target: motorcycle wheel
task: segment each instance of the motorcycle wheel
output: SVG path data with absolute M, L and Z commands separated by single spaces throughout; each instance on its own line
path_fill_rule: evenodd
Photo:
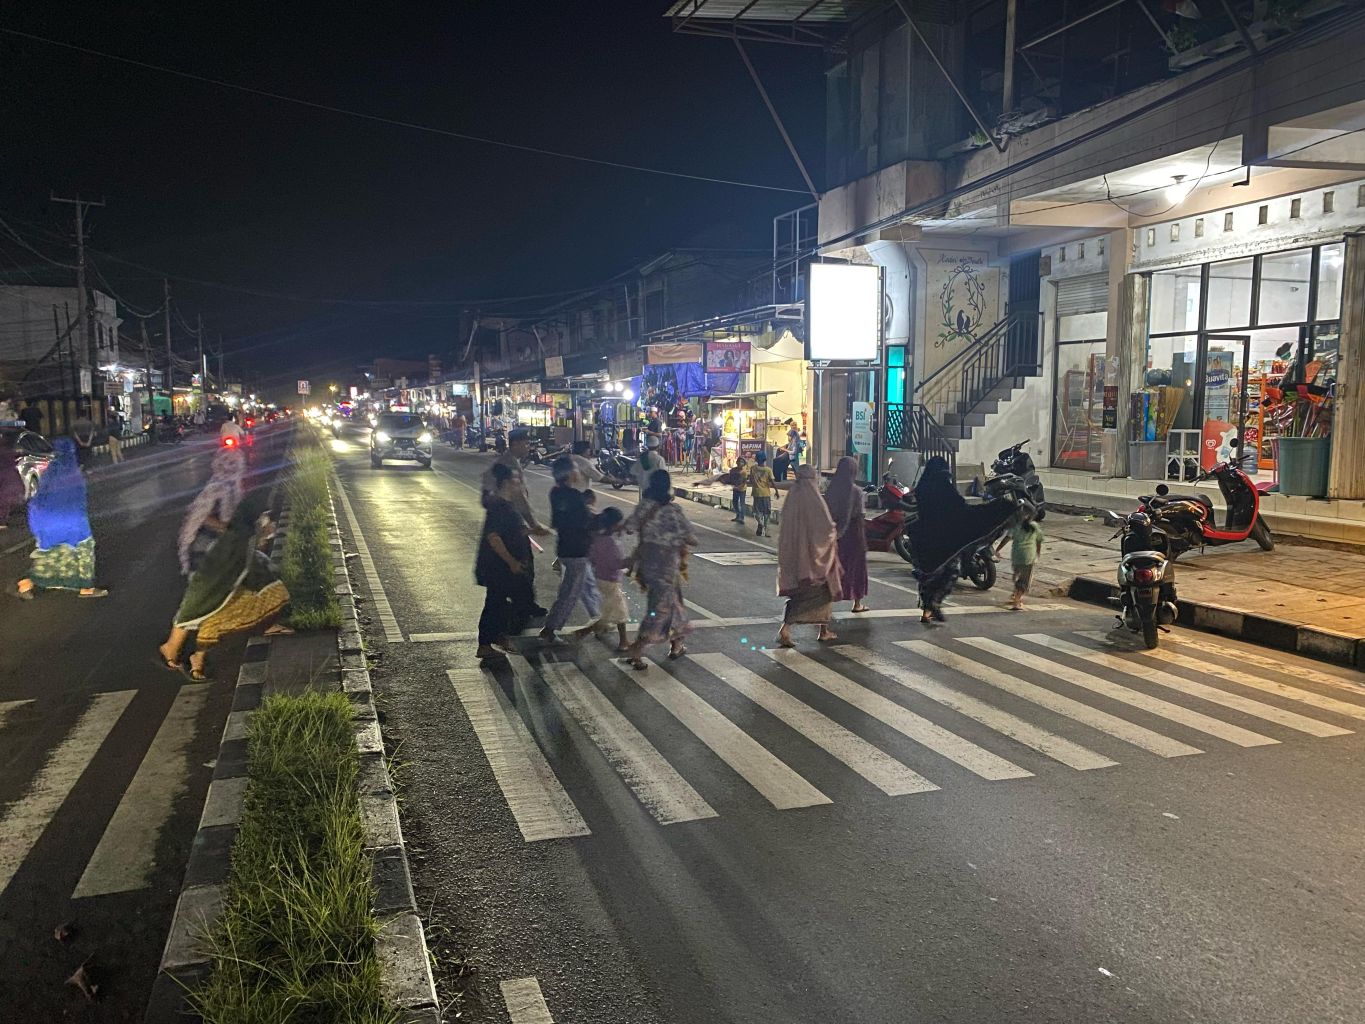
M 992 589 L 998 576 L 995 564 L 990 558 L 986 548 L 981 548 L 967 556 L 967 576 L 976 588 L 982 591 Z
M 1158 639 L 1159 635 L 1157 622 L 1154 613 L 1151 618 L 1143 618 L 1141 623 L 1143 640 L 1147 650 L 1156 649 L 1158 645 Z
M 907 562 L 913 563 L 913 558 L 908 541 L 902 534 L 893 541 L 893 547 L 896 553 Z
M 1269 528 L 1262 519 L 1258 517 L 1250 532 L 1250 536 L 1259 546 L 1264 551 L 1274 551 L 1275 542 Z
M 611 485 L 615 490 L 621 490 L 624 486 L 624 482 L 620 481 L 613 481 Z

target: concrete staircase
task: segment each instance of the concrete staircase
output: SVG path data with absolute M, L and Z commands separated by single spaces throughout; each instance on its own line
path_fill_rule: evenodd
M 943 415 L 943 430 L 946 437 L 959 442 L 972 438 L 974 429 L 984 426 L 988 418 L 998 412 L 1003 404 L 1009 402 L 1015 394 L 1026 386 L 1028 378 L 1039 376 L 1037 372 L 1001 378 L 975 402 L 968 413 L 950 412 Z

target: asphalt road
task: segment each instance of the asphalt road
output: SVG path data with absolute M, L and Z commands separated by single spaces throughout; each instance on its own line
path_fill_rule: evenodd
M 132 449 L 123 466 L 96 466 L 88 482 L 99 583 L 111 591 L 103 600 L 81 600 L 68 593 L 45 593 L 29 604 L 0 594 L 0 1020 L 140 1021 L 155 976 L 229 707 L 242 644 L 225 645 L 210 664 L 211 682 L 197 684 L 160 666 L 156 653 L 184 590 L 174 546 L 184 507 L 206 478 L 217 439 L 202 435 L 174 448 Z M 0 536 L 0 587 L 9 592 L 27 570 L 29 536 L 18 518 Z M 283 453 L 285 431 L 259 435 L 250 455 L 251 485 L 269 487 Z M 86 961 L 101 998 L 92 1006 L 65 980 Z M 65 942 L 54 939 L 54 928 L 69 922 L 71 934 Z
M 772 651 L 781 604 L 774 594 L 773 548 L 715 510 L 683 503 L 702 536 L 685 593 L 697 610 L 687 658 L 629 673 L 597 641 L 550 650 L 527 637 L 521 656 L 492 672 L 474 662 L 472 633 L 482 597 L 470 570 L 481 518 L 476 483 L 490 456 L 439 449 L 435 473 L 396 465 L 372 471 L 358 431 L 335 442 L 346 534 L 359 554 L 385 734 L 395 752 L 421 910 L 430 928 L 444 991 L 471 1021 L 545 1021 L 520 1000 L 540 994 L 553 1020 L 613 1024 L 884 1022 L 1206 1024 L 1359 1022 L 1365 999 L 1365 815 L 1361 811 L 1365 694 L 1359 675 L 1201 634 L 1175 631 L 1156 657 L 1133 651 L 1104 611 L 1045 596 L 1021 614 L 1003 610 L 1007 588 L 957 594 L 946 627 L 919 626 L 907 566 L 878 556 L 870 600 L 880 617 L 840 615 L 838 643 L 822 648 L 807 630 L 795 655 Z M 537 588 L 547 606 L 555 585 L 547 554 L 537 557 Z M 545 511 L 548 477 L 529 471 L 534 503 Z

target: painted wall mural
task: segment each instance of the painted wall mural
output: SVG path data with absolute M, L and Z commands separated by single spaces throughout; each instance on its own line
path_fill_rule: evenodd
M 923 331 L 925 362 L 919 379 L 925 379 L 951 360 L 993 326 L 999 318 L 1000 269 L 989 265 L 987 253 L 983 251 L 923 250 L 919 251 L 926 268 L 926 296 Z

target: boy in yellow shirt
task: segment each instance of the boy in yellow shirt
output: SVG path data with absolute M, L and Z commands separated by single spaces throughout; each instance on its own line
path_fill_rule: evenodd
M 749 470 L 748 477 L 752 501 L 752 510 L 757 521 L 756 536 L 765 536 L 775 494 L 774 487 L 774 473 L 767 465 L 767 453 L 761 449 L 755 456 L 755 465 Z

